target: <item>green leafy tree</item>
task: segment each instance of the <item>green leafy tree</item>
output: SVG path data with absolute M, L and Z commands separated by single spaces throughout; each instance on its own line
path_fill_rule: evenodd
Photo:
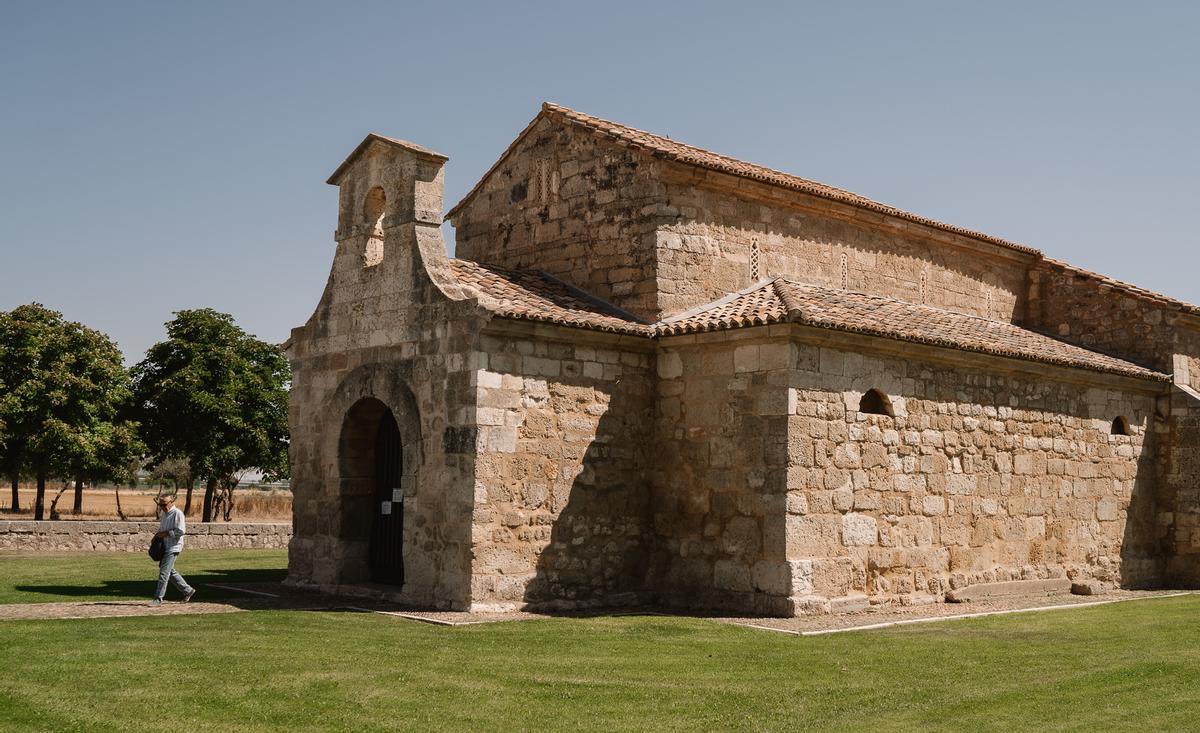
M 9 351 L 7 340 L 2 340 L 0 344 L 0 469 L 11 480 L 11 509 L 15 512 L 20 511 L 20 501 L 19 486 L 22 467 L 19 446 L 15 435 L 11 434 L 7 425 L 13 418 L 17 405 L 15 393 L 16 385 L 16 355 Z M 9 312 L 0 311 L 0 339 L 6 339 L 12 329 L 12 321 Z
M 86 481 L 94 486 L 101 482 L 124 483 L 136 474 L 136 468 L 147 449 L 139 435 L 137 423 L 127 418 L 131 407 L 131 398 L 122 411 L 124 417 L 103 425 L 96 432 L 95 450 L 84 456 L 71 467 L 75 478 L 75 490 L 73 512 L 78 515 L 82 510 L 82 484 Z
M 166 325 L 169 338 L 152 346 L 144 360 L 134 367 L 134 387 L 142 433 L 155 459 L 188 458 L 191 474 L 205 482 L 203 521 L 211 521 L 213 502 L 218 486 L 231 491 L 241 471 L 254 467 L 275 478 L 288 474 L 287 390 L 291 371 L 279 348 L 246 334 L 229 315 L 210 309 L 182 310 Z
M 25 468 L 36 477 L 35 519 L 44 519 L 45 483 L 50 474 L 74 475 L 81 466 L 96 466 L 106 458 L 115 432 L 127 433 L 135 428 L 129 423 L 118 431 L 116 425 L 120 408 L 131 400 L 130 380 L 116 344 L 104 334 L 74 322 L 65 321 L 61 314 L 36 303 L 17 307 L 0 320 L 0 381 L 5 386 L 0 392 L 0 421 L 3 425 L 5 464 L 16 473 Z

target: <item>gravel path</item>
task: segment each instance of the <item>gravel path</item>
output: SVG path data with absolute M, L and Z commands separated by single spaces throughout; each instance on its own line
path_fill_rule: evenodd
M 87 602 L 13 604 L 0 605 L 0 620 L 35 620 L 97 618 L 222 613 L 236 612 L 242 609 L 232 605 L 221 603 L 166 603 L 157 607 L 149 607 L 146 601 L 97 601 Z
M 498 613 L 443 612 L 408 609 L 381 601 L 327 596 L 286 588 L 277 583 L 218 586 L 243 595 L 218 602 L 168 602 L 153 608 L 145 600 L 12 604 L 0 605 L 0 620 L 41 620 L 205 614 L 260 610 L 299 610 L 368 612 L 439 625 L 455 626 L 569 616 L 621 615 L 617 612 L 594 614 L 543 614 L 519 611 Z M 699 616 L 714 621 L 797 635 L 812 635 L 983 615 L 993 615 L 1184 595 L 1191 593 L 1186 591 L 1139 591 L 1115 590 L 1096 596 L 1079 596 L 1068 594 L 1002 597 L 957 604 L 945 603 L 918 606 L 872 608 L 863 612 L 785 618 Z M 634 610 L 631 614 L 663 615 L 650 610 Z
M 1107 604 L 1115 602 L 1193 594 L 1189 591 L 1157 590 L 1153 591 L 1111 590 L 1099 595 L 1084 596 L 1065 593 L 1052 595 L 1013 595 L 961 603 L 942 603 L 916 606 L 871 608 L 862 612 L 789 618 L 723 617 L 715 620 L 754 628 L 800 635 L 813 635 L 854 630 L 985 615 L 995 615 Z

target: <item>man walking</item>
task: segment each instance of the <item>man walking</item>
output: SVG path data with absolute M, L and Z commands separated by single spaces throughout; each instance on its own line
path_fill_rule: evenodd
M 174 497 L 170 495 L 162 495 L 157 498 L 158 507 L 163 511 L 159 529 L 155 537 L 162 538 L 165 544 L 165 553 L 160 561 L 159 576 L 155 595 L 150 606 L 161 606 L 169 579 L 184 595 L 183 602 L 189 602 L 196 592 L 174 568 L 175 562 L 183 548 L 186 529 L 185 518 L 181 510 L 174 506 Z

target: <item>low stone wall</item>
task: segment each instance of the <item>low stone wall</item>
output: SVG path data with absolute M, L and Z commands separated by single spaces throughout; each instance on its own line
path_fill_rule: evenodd
M 87 521 L 66 520 L 62 521 L 0 521 L 0 552 L 77 551 L 111 551 L 124 552 L 145 551 L 158 527 L 156 522 Z M 292 536 L 292 528 L 290 523 L 205 523 L 188 521 L 185 549 L 260 548 L 286 548 Z

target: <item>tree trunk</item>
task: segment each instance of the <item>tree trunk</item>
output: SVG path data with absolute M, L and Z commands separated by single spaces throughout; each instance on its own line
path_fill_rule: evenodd
M 11 479 L 12 502 L 11 507 L 14 513 L 20 511 L 19 481 L 19 472 L 14 469 Z
M 83 483 L 82 478 L 77 476 L 75 479 L 73 508 L 72 512 L 74 515 L 78 515 L 82 513 L 82 501 L 83 497 L 82 493 L 83 487 Z
M 186 517 L 190 512 L 192 500 L 194 483 L 189 476 L 186 493 L 185 504 L 183 512 Z
M 44 508 L 46 477 L 45 472 L 38 472 L 37 477 L 35 505 L 34 518 L 37 521 L 42 521 L 44 518 Z
M 212 508 L 217 482 L 217 478 L 210 478 L 207 480 L 203 504 L 202 522 L 212 522 Z

